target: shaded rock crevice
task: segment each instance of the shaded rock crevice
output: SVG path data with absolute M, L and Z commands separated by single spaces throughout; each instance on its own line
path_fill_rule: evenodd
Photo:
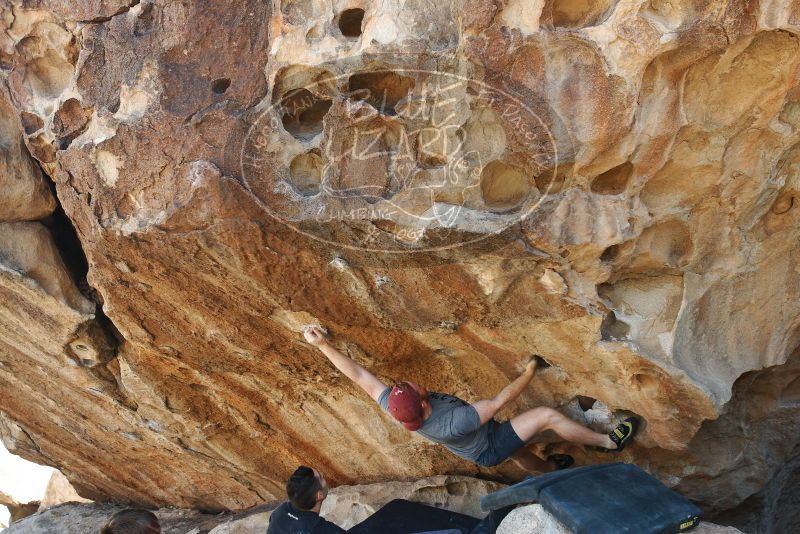
M 110 15 L 97 17 L 90 19 L 77 21 L 85 24 L 94 24 L 108 22 L 117 16 L 122 15 L 129 12 L 131 8 L 140 4 L 142 0 L 133 0 L 127 5 L 119 8 L 117 11 Z

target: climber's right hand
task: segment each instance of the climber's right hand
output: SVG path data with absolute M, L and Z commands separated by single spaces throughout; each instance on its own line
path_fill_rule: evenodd
M 316 347 L 321 347 L 327 344 L 327 340 L 324 333 L 320 327 L 312 325 L 304 326 L 303 332 L 305 340 L 310 344 Z

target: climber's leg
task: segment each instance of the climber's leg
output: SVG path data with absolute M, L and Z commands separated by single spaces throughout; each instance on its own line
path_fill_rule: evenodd
M 513 454 L 510 458 L 517 466 L 526 471 L 531 472 L 548 472 L 556 470 L 557 466 L 540 458 L 526 448 L 522 448 Z
M 551 430 L 564 439 L 576 444 L 589 445 L 610 449 L 616 449 L 617 445 L 608 435 L 595 432 L 573 421 L 554 409 L 545 407 L 539 407 L 527 411 L 514 418 L 510 421 L 514 430 L 521 440 L 527 443 L 537 434 L 545 430 Z

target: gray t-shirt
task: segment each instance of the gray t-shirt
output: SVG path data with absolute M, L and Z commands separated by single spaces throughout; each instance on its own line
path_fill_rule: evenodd
M 416 432 L 429 440 L 443 445 L 453 453 L 467 460 L 474 461 L 488 448 L 488 425 L 481 425 L 478 412 L 469 404 L 455 396 L 430 391 L 428 399 L 432 409 L 431 415 Z M 388 412 L 388 401 L 391 388 L 387 387 L 380 395 L 378 402 L 382 409 Z

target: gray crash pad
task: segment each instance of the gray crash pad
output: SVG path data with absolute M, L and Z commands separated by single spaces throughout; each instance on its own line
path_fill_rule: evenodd
M 483 510 L 491 510 L 519 503 L 539 502 L 542 506 L 575 534 L 673 534 L 693 528 L 699 522 L 701 513 L 697 506 L 669 489 L 656 479 L 636 466 L 622 463 L 615 463 L 562 470 L 527 479 L 515 485 L 485 496 L 480 500 Z

